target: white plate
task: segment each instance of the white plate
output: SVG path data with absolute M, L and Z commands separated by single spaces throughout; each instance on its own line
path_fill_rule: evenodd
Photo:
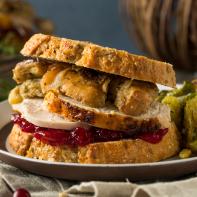
M 70 180 L 121 180 L 127 178 L 130 180 L 140 180 L 163 179 L 168 179 L 177 177 L 192 173 L 197 172 L 197 157 L 194 157 L 182 160 L 175 158 L 169 160 L 152 163 L 134 164 L 87 164 L 80 164 L 70 163 L 56 162 L 44 161 L 22 157 L 8 151 L 6 147 L 6 140 L 9 133 L 12 125 L 7 123 L 11 122 L 10 121 L 11 109 L 7 101 L 0 103 L 0 159 L 7 163 L 17 167 L 24 170 L 41 175 L 48 176 Z

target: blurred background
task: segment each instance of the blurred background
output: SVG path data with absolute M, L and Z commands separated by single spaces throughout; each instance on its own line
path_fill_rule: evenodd
M 140 53 L 134 43 L 129 40 L 129 37 L 123 26 L 122 20 L 120 16 L 119 7 L 119 0 L 98 0 L 100 1 L 86 0 L 81 1 L 73 0 L 60 0 L 56 1 L 48 0 L 29 0 L 36 10 L 37 14 L 45 18 L 49 18 L 53 21 L 55 25 L 55 29 L 54 33 L 60 36 L 81 40 L 87 40 L 103 45 L 120 49 L 131 51 L 135 53 Z
M 7 91 L 0 91 L 0 98 L 6 98 L 7 92 L 12 85 L 10 69 L 11 70 L 14 64 L 22 58 L 18 53 L 25 42 L 33 33 L 40 32 L 51 34 L 74 39 L 91 41 L 106 46 L 112 47 L 129 51 L 129 52 L 148 56 L 160 60 L 172 63 L 175 67 L 177 74 L 177 81 L 190 80 L 196 78 L 197 64 L 197 0 L 103 0 L 96 1 L 88 0 L 79 1 L 69 0 L 60 0 L 56 1 L 48 0 L 0 0 L 0 87 Z

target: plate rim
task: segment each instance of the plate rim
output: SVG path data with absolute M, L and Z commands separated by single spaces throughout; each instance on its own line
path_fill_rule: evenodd
M 52 165 L 68 166 L 83 167 L 145 167 L 150 166 L 152 167 L 157 166 L 179 164 L 195 161 L 197 160 L 197 157 L 193 157 L 185 159 L 164 160 L 163 161 L 148 163 L 127 164 L 89 164 L 71 163 L 61 162 L 51 161 L 41 160 L 25 157 L 11 153 L 7 151 L 0 149 L 0 153 L 2 153 L 5 155 L 10 156 L 13 158 L 14 158 L 27 161 L 30 162 L 45 164 Z

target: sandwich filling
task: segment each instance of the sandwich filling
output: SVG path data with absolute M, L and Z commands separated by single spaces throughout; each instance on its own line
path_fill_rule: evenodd
M 22 99 L 23 98 L 42 98 L 49 90 L 57 90 L 62 96 L 67 96 L 85 105 L 97 108 L 104 107 L 110 103 L 120 111 L 126 114 L 136 116 L 145 113 L 158 95 L 158 90 L 156 85 L 152 83 L 128 79 L 124 77 L 109 74 L 84 68 L 69 64 L 55 62 L 45 62 L 43 61 L 39 62 L 31 60 L 18 63 L 13 71 L 15 81 L 19 84 L 16 88 Z
M 43 142 L 44 143 L 55 146 L 67 145 L 73 147 L 80 146 L 84 146 L 92 143 L 101 142 L 115 141 L 127 139 L 141 139 L 150 143 L 154 144 L 159 143 L 168 131 L 168 129 L 167 128 L 154 131 L 150 132 L 146 132 L 146 131 L 135 133 L 128 131 L 112 131 L 110 130 L 93 127 L 86 128 L 78 127 L 74 128 L 71 130 L 47 128 L 37 126 L 31 123 L 26 120 L 19 114 L 14 114 L 12 118 L 13 122 L 19 126 L 23 132 L 30 133 L 37 139 Z
M 168 131 L 168 128 L 158 129 L 153 129 L 152 131 L 143 129 L 137 132 L 134 128 L 133 130 L 123 131 L 104 129 L 93 126 L 86 123 L 77 121 L 73 122 L 71 120 L 63 118 L 59 115 L 49 111 L 45 105 L 42 99 L 25 99 L 24 101 L 18 104 L 11 105 L 13 109 L 18 112 L 12 116 L 12 121 L 20 127 L 22 132 L 29 133 L 33 135 L 36 139 L 41 141 L 44 143 L 55 146 L 67 145 L 71 147 L 83 146 L 87 145 L 91 143 L 113 141 L 128 139 L 141 139 L 150 143 L 154 144 L 159 143 Z
M 13 108 L 18 113 L 12 116 L 13 122 L 19 126 L 23 132 L 31 133 L 37 139 L 47 144 L 54 145 L 67 145 L 72 147 L 83 146 L 93 143 L 122 140 L 127 139 L 141 139 L 153 144 L 159 143 L 168 131 L 168 125 L 170 118 L 169 110 L 164 106 L 155 102 L 158 92 L 157 86 L 153 83 L 129 79 L 127 78 L 76 66 L 71 64 L 45 61 L 26 60 L 17 64 L 13 71 L 14 75 L 14 80 L 19 84 L 11 92 L 9 96 L 9 101 Z M 161 123 L 166 120 L 167 124 Z

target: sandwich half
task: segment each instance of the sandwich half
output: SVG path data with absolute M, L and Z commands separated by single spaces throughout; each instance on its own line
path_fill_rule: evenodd
M 170 116 L 170 109 L 165 105 L 157 102 L 158 90 L 156 83 L 171 87 L 175 87 L 176 83 L 175 74 L 172 65 L 144 57 L 131 54 L 125 51 L 104 47 L 88 42 L 78 41 L 41 34 L 36 34 L 27 42 L 21 52 L 25 56 L 30 59 L 18 63 L 13 71 L 13 79 L 17 82 L 17 86 L 10 92 L 9 101 L 14 111 L 12 118 L 14 124 L 8 140 L 10 145 L 15 152 L 20 155 L 37 159 L 64 162 L 87 163 L 97 164 L 120 163 L 133 163 L 156 162 L 173 156 L 177 154 L 179 150 L 179 134 Z

